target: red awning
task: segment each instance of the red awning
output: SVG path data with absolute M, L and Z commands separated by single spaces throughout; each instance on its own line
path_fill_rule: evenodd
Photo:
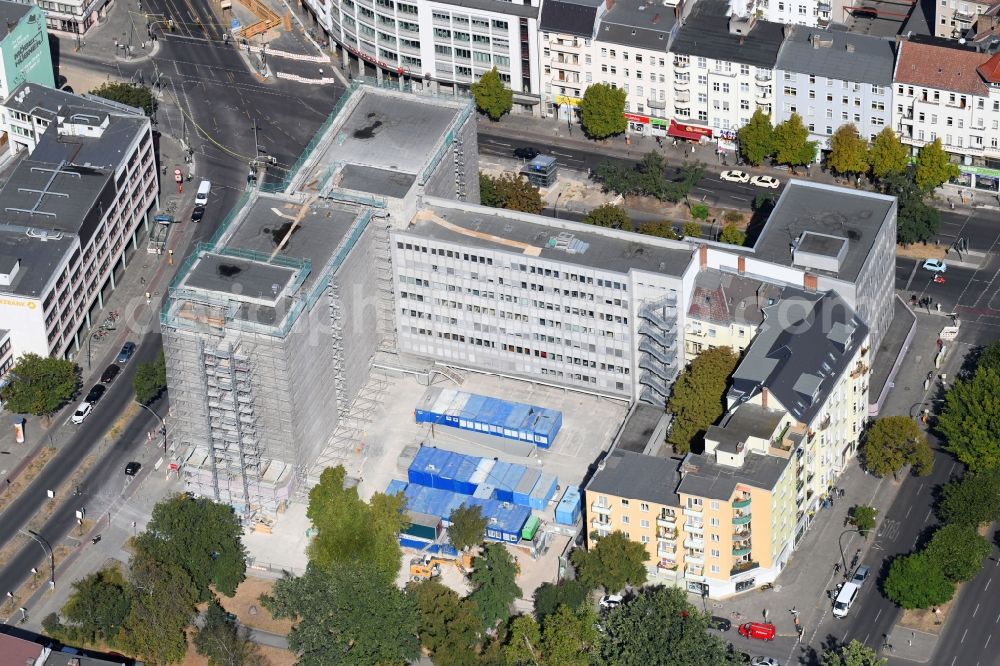
M 689 125 L 683 125 L 671 120 L 667 130 L 667 134 L 672 137 L 694 141 L 698 141 L 704 137 L 707 138 L 712 138 L 712 129 Z

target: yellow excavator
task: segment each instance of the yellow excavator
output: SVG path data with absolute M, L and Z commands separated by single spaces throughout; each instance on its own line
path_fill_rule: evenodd
M 468 553 L 461 553 L 457 559 L 437 556 L 432 556 L 428 553 L 410 560 L 410 576 L 412 581 L 421 581 L 440 576 L 442 565 L 455 565 L 463 574 L 471 570 L 471 564 L 472 556 Z

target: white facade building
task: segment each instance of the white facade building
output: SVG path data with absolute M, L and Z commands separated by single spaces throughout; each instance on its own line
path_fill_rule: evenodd
M 604 0 L 548 0 L 542 4 L 539 32 L 540 48 L 540 79 L 542 83 L 542 116 L 556 118 L 570 123 L 578 117 L 576 110 L 587 86 L 596 80 L 594 76 L 594 47 L 593 40 L 599 19 L 607 9 Z

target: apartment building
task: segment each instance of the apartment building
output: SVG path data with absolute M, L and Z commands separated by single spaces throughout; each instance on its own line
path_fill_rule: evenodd
M 727 347 L 741 354 L 754 338 L 764 318 L 764 308 L 775 304 L 782 296 L 784 289 L 782 285 L 711 269 L 705 269 L 698 272 L 690 299 L 684 338 L 686 351 L 689 357 L 696 356 L 705 350 L 717 347 Z
M 37 5 L 44 13 L 47 26 L 49 30 L 80 36 L 84 35 L 99 21 L 105 17 L 111 5 L 105 0 L 61 0 L 57 2 L 53 0 L 33 0 L 33 4 Z
M 14 357 L 30 352 L 46 356 L 74 357 L 84 336 L 91 326 L 93 313 L 103 308 L 104 298 L 114 289 L 135 249 L 159 197 L 150 120 L 135 108 L 89 99 L 33 84 L 21 86 L 5 105 L 8 120 L 22 109 L 31 109 L 31 117 L 46 117 L 48 123 L 30 155 L 20 162 L 0 192 L 0 205 L 6 212 L 0 227 L 0 320 L 9 329 Z
M 871 140 L 886 126 L 892 126 L 892 80 L 895 61 L 893 42 L 876 37 L 834 30 L 796 27 L 789 30 L 778 54 L 776 69 L 776 87 L 775 123 L 783 122 L 797 112 L 810 131 L 810 140 L 817 141 L 819 150 L 829 150 L 831 136 L 842 124 L 853 123 L 863 139 Z
M 998 4 L 995 0 L 987 2 L 978 2 L 974 0 L 936 0 L 933 33 L 936 37 L 956 39 L 966 36 L 970 29 L 975 28 L 980 17 L 997 8 Z
M 607 9 L 608 3 L 604 0 L 547 0 L 542 6 L 539 30 L 542 91 L 542 116 L 555 117 L 562 121 L 571 122 L 578 119 L 576 110 L 587 86 L 594 81 L 592 43 L 599 19 Z
M 439 91 L 463 92 L 484 73 L 496 66 L 502 79 L 514 92 L 515 109 L 532 113 L 538 105 L 540 88 L 538 45 L 538 24 L 540 0 L 521 3 L 467 0 L 410 0 L 332 0 L 328 2 L 304 0 L 307 9 L 333 42 L 340 48 L 345 66 L 353 59 L 373 66 L 379 82 L 386 76 L 403 78 L 418 88 L 426 84 Z
M 0 65 L 0 100 L 6 99 L 14 88 L 25 82 L 35 83 L 51 87 L 55 85 L 53 67 L 44 14 L 38 7 L 33 5 L 2 1 L 0 5 Z
M 735 132 L 748 122 L 757 107 L 771 116 L 774 110 L 774 69 L 783 37 L 783 26 L 751 17 L 726 16 L 727 4 L 724 0 L 699 0 L 692 10 L 690 16 L 682 22 L 670 47 L 673 58 L 674 117 L 678 125 L 690 126 L 707 137 L 717 139 L 721 148 L 735 151 Z
M 824 27 L 830 24 L 831 18 L 835 11 L 843 9 L 844 3 L 840 0 L 730 0 L 729 5 L 731 14 L 743 17 L 757 16 L 762 19 L 777 23 L 793 25 L 802 25 L 810 27 Z

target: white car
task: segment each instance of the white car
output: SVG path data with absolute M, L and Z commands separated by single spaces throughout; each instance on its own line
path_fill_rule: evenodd
M 620 595 L 604 595 L 599 602 L 600 608 L 609 610 L 619 606 L 622 602 L 624 598 Z
M 775 658 L 764 656 L 756 656 L 751 659 L 750 664 L 752 666 L 780 666 L 779 661 Z
M 88 402 L 81 402 L 78 406 L 71 419 L 72 424 L 82 424 L 85 419 L 89 416 L 93 409 L 93 405 Z
M 720 179 L 728 182 L 745 183 L 749 182 L 750 178 L 749 174 L 736 170 L 728 170 L 722 172 L 720 175 Z
M 766 176 L 755 176 L 750 179 L 751 183 L 756 186 L 769 189 L 777 189 L 779 186 L 779 180 L 773 177 L 764 175 Z
M 947 264 L 943 260 L 937 259 L 927 259 L 923 264 L 923 268 L 930 271 L 938 273 L 944 273 L 947 269 Z

